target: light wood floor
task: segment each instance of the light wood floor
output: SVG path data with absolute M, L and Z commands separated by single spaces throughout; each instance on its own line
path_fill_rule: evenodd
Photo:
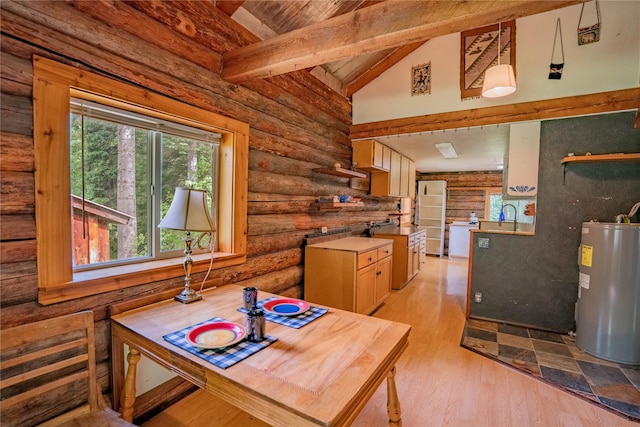
M 403 289 L 393 293 L 373 316 L 411 324 L 410 346 L 397 364 L 396 382 L 400 400 L 404 427 L 449 426 L 495 427 L 502 426 L 535 426 L 548 427 L 557 426 L 586 427 L 625 426 L 640 427 L 639 423 L 633 423 L 570 394 L 465 349 L 459 345 L 465 321 L 464 312 L 466 293 L 467 262 L 428 257 L 419 274 Z M 143 427 L 265 426 L 261 422 L 217 403 L 199 391 L 146 423 Z M 387 427 L 386 400 L 386 384 L 383 383 L 365 407 L 353 425 L 357 427 Z

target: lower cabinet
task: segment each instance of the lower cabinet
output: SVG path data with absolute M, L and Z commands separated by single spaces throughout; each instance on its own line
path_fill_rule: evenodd
M 386 230 L 375 232 L 376 237 L 387 239 L 392 239 L 394 242 L 393 248 L 392 289 L 401 289 L 419 272 L 421 263 L 426 255 L 426 231 L 422 230 L 411 232 L 404 232 L 403 227 L 397 227 L 391 232 L 387 233 L 389 228 L 385 227 Z
M 363 314 L 369 314 L 379 307 L 390 293 L 391 288 L 393 243 L 389 240 L 353 237 L 306 246 L 305 251 L 304 276 L 304 299 L 309 302 L 315 303 Z

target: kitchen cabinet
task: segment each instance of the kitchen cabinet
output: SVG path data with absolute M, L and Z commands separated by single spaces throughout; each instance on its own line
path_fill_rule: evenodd
M 370 194 L 376 196 L 415 197 L 415 161 L 401 154 L 376 140 L 369 139 L 352 141 L 353 152 L 352 157 L 352 162 L 359 169 L 370 171 Z
M 388 195 L 395 196 L 401 196 L 401 182 L 402 162 L 403 156 L 396 151 L 392 151 L 391 156 L 391 160 L 389 180 L 389 191 Z
M 311 302 L 363 314 L 370 314 L 387 298 L 391 291 L 393 241 L 388 239 L 356 237 L 349 237 L 306 246 L 304 268 L 304 299 Z
M 426 241 L 426 230 L 421 230 L 413 226 L 386 226 L 374 231 L 375 238 L 393 239 L 393 260 L 391 285 L 392 289 L 402 289 L 419 272 L 421 262 L 420 253 L 421 244 Z
M 390 170 L 391 156 L 391 149 L 378 141 L 369 139 L 370 140 L 360 140 L 352 142 L 353 154 L 352 159 L 352 163 L 356 164 L 358 168 L 371 171 L 383 171 L 387 172 Z
M 514 197 L 531 197 L 537 195 L 540 136 L 540 122 L 535 121 L 533 122 L 510 124 L 509 148 L 508 156 L 504 171 L 503 186 L 503 195 Z
M 371 172 L 371 195 L 378 196 L 385 196 L 406 197 L 415 198 L 415 162 L 395 151 L 391 151 L 391 159 L 389 172 Z
M 426 231 L 426 253 L 438 256 L 443 256 L 444 248 L 444 240 L 446 209 L 446 181 L 419 181 L 418 186 L 417 205 L 418 215 L 418 225 L 423 227 Z

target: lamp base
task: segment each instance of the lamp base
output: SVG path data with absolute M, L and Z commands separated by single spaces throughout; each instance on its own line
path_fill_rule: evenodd
M 197 301 L 202 300 L 202 296 L 194 291 L 190 289 L 190 292 L 186 292 L 184 291 L 174 297 L 174 300 L 178 301 L 185 304 Z

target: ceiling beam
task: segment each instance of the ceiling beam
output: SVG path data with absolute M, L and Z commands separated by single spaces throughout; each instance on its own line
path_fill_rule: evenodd
M 409 44 L 401 47 L 393 51 L 373 66 L 358 76 L 352 81 L 344 83 L 347 85 L 346 96 L 351 97 L 356 92 L 361 89 L 391 67 L 403 59 L 408 55 L 426 42 L 421 41 L 415 43 Z
M 214 6 L 218 8 L 222 11 L 229 16 L 231 16 L 241 7 L 245 0 L 230 0 L 218 1 L 214 0 Z
M 640 97 L 640 88 L 620 90 L 584 95 L 512 104 L 467 110 L 425 115 L 352 125 L 350 133 L 350 139 L 372 138 L 386 136 L 454 129 L 462 129 L 470 127 L 512 123 L 531 120 L 539 120 L 638 109 Z
M 222 77 L 231 83 L 253 78 L 264 78 L 377 51 L 394 48 L 432 38 L 544 12 L 584 2 L 580 0 L 480 0 L 451 1 L 399 1 L 383 2 L 304 27 L 273 38 L 224 53 Z

